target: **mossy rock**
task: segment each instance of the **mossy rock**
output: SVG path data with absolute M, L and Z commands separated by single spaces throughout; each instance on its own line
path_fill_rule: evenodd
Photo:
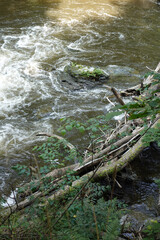
M 75 63 L 71 63 L 71 64 L 66 66 L 64 70 L 66 72 L 73 77 L 77 79 L 82 79 L 82 78 L 87 80 L 100 81 L 104 81 L 108 79 L 109 78 L 109 74 L 105 71 L 99 68 L 89 67 L 84 65 L 80 65 Z

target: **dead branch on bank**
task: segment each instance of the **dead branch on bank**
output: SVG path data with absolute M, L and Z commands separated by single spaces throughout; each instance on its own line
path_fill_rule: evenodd
M 35 135 L 38 136 L 44 136 L 51 137 L 55 138 L 59 140 L 65 141 L 66 145 L 68 148 L 72 150 L 76 148 L 72 145 L 72 144 L 67 141 L 66 141 L 67 140 L 62 137 L 58 135 L 54 134 L 51 135 L 46 133 L 39 133 Z

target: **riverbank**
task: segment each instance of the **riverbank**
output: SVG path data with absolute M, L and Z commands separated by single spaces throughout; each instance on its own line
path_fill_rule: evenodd
M 39 152 L 41 157 L 45 163 L 43 167 L 39 166 L 36 156 L 35 159 L 35 165 L 25 169 L 17 167 L 18 172 L 32 173 L 32 177 L 38 177 L 28 185 L 23 186 L 19 191 L 18 197 L 15 197 L 16 204 L 8 208 L 9 214 L 4 209 L 1 225 L 6 231 L 11 231 L 9 234 L 13 233 L 9 225 L 3 225 L 8 221 L 15 221 L 16 212 L 22 210 L 22 215 L 16 220 L 19 227 L 14 229 L 18 231 L 20 226 L 19 218 L 24 220 L 23 232 L 29 225 L 31 229 L 38 223 L 36 236 L 41 237 L 45 236 L 49 239 L 54 237 L 66 239 L 67 234 L 71 234 L 67 226 L 71 226 L 73 238 L 80 236 L 86 239 L 92 239 L 92 235 L 97 237 L 97 239 L 106 239 L 108 236 L 113 239 L 118 239 L 118 235 L 122 239 L 141 239 L 145 236 L 155 236 L 158 240 L 159 233 L 158 229 L 159 225 L 159 203 L 158 186 L 155 192 L 157 192 L 156 200 L 158 206 L 150 210 L 148 205 L 144 202 L 140 205 L 130 205 L 131 215 L 126 208 L 127 214 L 124 211 L 124 207 L 122 203 L 114 199 L 114 196 L 122 194 L 129 181 L 130 188 L 140 180 L 136 175 L 129 164 L 141 152 L 140 158 L 144 161 L 143 156 L 147 151 L 146 147 L 150 145 L 150 150 L 159 154 L 159 114 L 159 92 L 158 88 L 160 79 L 158 71 L 160 67 L 160 63 L 156 69 L 141 85 L 141 89 L 134 88 L 134 99 L 136 90 L 138 96 L 134 102 L 124 104 L 123 100 L 116 90 L 112 90 L 117 99 L 122 104 L 118 108 L 120 111 L 115 110 L 103 117 L 94 118 L 88 122 L 89 126 L 76 121 L 63 121 L 63 128 L 58 130 L 63 134 L 75 128 L 82 133 L 91 130 L 93 135 L 89 134 L 92 140 L 90 145 L 87 149 L 83 162 L 64 167 L 59 168 L 63 162 L 59 159 L 76 159 L 81 161 L 79 153 L 74 146 L 58 136 L 54 136 L 46 143 L 39 147 L 35 147 L 35 150 Z M 107 125 L 103 120 L 107 121 L 114 116 L 122 114 L 122 110 L 126 110 L 125 118 L 116 126 L 115 130 L 108 129 Z M 79 227 L 86 229 L 86 223 L 83 222 L 85 211 L 87 211 L 86 221 L 91 224 L 90 233 L 86 230 L 88 238 L 84 237 Z M 159 156 L 157 161 L 154 159 L 149 161 L 149 165 L 155 163 L 155 167 L 159 165 Z M 106 225 L 103 220 L 102 225 L 99 222 L 104 213 L 107 220 Z M 32 221 L 31 214 L 35 213 L 36 221 Z M 62 235 L 62 228 L 66 229 L 66 236 Z M 98 130 L 104 135 L 95 135 Z M 53 167 L 55 169 L 46 175 L 46 171 L 51 171 Z M 26 209 L 28 213 L 24 215 L 23 209 Z M 102 211 L 106 207 L 107 215 Z M 151 187 L 153 187 L 154 179 L 152 179 Z M 142 161 L 140 168 L 144 169 Z M 94 183 L 98 180 L 102 184 Z M 30 219 L 27 226 L 26 219 Z M 153 199 L 149 202 L 155 204 Z M 38 228 L 43 225 L 43 230 Z M 145 127 L 146 121 L 148 121 L 147 127 Z M 118 193 L 117 188 L 122 189 Z M 44 218 L 46 226 L 42 222 Z M 138 220 L 136 215 L 139 211 Z M 135 190 L 138 191 L 138 184 Z M 20 198 L 26 199 L 23 202 Z M 136 224 L 136 228 L 132 227 Z M 128 220 L 130 224 L 128 227 Z

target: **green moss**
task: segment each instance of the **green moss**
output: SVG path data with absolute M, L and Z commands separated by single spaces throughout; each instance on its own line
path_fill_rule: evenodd
M 97 80 L 99 80 L 100 77 L 104 77 L 102 78 L 106 79 L 110 76 L 108 74 L 101 69 L 99 68 L 90 67 L 78 64 L 72 62 L 71 64 L 65 67 L 65 71 L 69 73 L 70 75 L 74 77 L 79 78 L 79 77 L 92 79 Z

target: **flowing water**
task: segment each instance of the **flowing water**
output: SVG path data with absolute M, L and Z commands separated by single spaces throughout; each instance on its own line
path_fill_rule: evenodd
M 90 116 L 93 116 L 106 111 L 108 104 L 105 98 L 106 94 L 109 94 L 103 86 L 101 88 L 76 92 L 69 91 L 62 86 L 60 79 L 60 74 L 66 64 L 73 61 L 90 66 L 104 67 L 111 64 L 131 67 L 142 73 L 146 71 L 146 65 L 153 69 L 159 61 L 160 45 L 160 10 L 159 6 L 155 1 L 145 0 L 28 0 L 1 0 L 0 3 L 0 191 L 6 191 L 10 183 L 16 182 L 17 175 L 11 170 L 11 166 L 21 162 L 22 163 L 31 161 L 32 157 L 31 148 L 42 139 L 36 137 L 37 132 L 45 132 L 51 134 L 56 131 L 59 125 L 59 118 L 66 116 L 86 119 Z M 117 80 L 109 80 L 108 84 L 115 86 L 121 89 L 128 87 L 135 84 L 137 80 L 134 82 L 127 81 L 123 79 Z

